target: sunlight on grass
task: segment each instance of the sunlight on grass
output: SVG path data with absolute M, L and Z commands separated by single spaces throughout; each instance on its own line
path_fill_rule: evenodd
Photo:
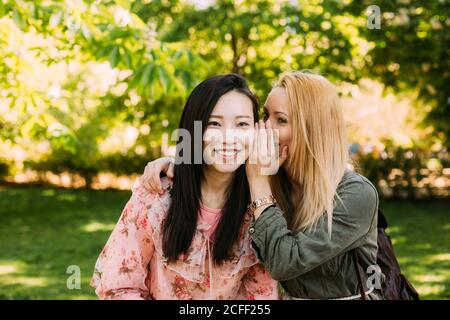
M 46 286 L 48 283 L 48 279 L 44 277 L 23 276 L 22 274 L 26 274 L 27 268 L 27 264 L 21 261 L 12 261 L 2 260 L 0 263 L 0 286 L 17 285 L 28 287 L 35 287 Z
M 17 273 L 22 272 L 25 270 L 27 265 L 23 262 L 22 261 L 10 260 L 0 260 L 0 276 Z
M 418 275 L 414 277 L 414 279 L 423 283 L 432 282 L 442 282 L 446 280 L 446 277 L 442 275 L 439 275 L 427 274 L 425 275 Z
M 55 195 L 56 194 L 56 190 L 52 189 L 48 190 L 46 190 L 42 191 L 42 195 L 46 197 L 51 197 Z
M 87 200 L 87 198 L 85 197 L 80 197 L 79 195 L 73 194 L 61 194 L 56 197 L 56 199 L 59 201 L 77 202 L 81 202 L 79 201 L 86 202 Z
M 74 300 L 91 300 L 96 299 L 98 298 L 94 296 L 94 297 L 90 295 L 75 295 L 71 296 L 71 299 Z
M 12 265 L 0 265 L 0 276 L 3 275 L 12 273 L 16 273 L 17 271 L 17 267 Z
M 73 202 L 82 200 L 84 199 L 79 199 L 81 198 L 74 194 L 61 194 L 55 198 L 59 201 L 66 201 Z M 86 199 L 83 200 L 86 201 Z
M 449 262 L 450 264 L 450 253 L 447 253 L 443 254 L 439 254 L 433 255 L 428 258 L 430 258 L 432 262 L 443 261 Z
M 392 236 L 391 239 L 392 243 L 394 246 L 402 244 L 407 243 L 408 239 L 404 236 Z
M 414 245 L 414 249 L 421 250 L 428 250 L 433 248 L 432 244 L 428 243 L 419 243 Z
M 412 257 L 398 256 L 398 254 L 396 254 L 398 262 L 399 262 L 400 266 L 411 265 L 413 265 L 417 263 L 417 258 Z M 395 248 L 394 249 L 395 251 Z
M 389 225 L 389 226 L 386 230 L 387 233 L 391 235 L 393 234 L 397 234 L 402 232 L 402 228 L 399 226 L 393 226 Z
M 13 277 L 0 277 L 0 283 L 3 285 L 19 285 L 27 287 L 38 287 L 47 286 L 49 283 L 48 279 L 43 277 L 35 277 L 19 276 L 15 276 Z
M 430 295 L 438 296 L 442 296 L 444 292 L 445 288 L 445 286 L 436 284 L 437 285 L 418 285 L 416 286 L 422 298 L 425 296 Z
M 437 254 L 433 255 L 428 255 L 424 257 L 421 259 L 421 263 L 424 263 L 428 265 L 441 264 L 446 262 L 450 262 L 448 259 L 448 254 Z
M 112 231 L 113 227 L 114 229 L 115 224 L 108 224 L 97 222 L 92 222 L 90 223 L 85 225 L 80 229 L 86 232 L 109 231 Z

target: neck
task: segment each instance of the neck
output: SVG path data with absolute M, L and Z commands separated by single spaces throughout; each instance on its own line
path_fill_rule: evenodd
M 206 166 L 203 171 L 204 178 L 201 185 L 201 196 L 203 204 L 208 207 L 213 208 L 223 208 L 224 204 L 225 195 L 229 186 L 231 183 L 235 173 L 226 173 L 220 172 L 209 166 Z

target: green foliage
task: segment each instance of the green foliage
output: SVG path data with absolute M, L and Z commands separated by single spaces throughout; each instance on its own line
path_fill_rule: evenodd
M 34 141 L 35 145 L 48 141 L 51 148 L 38 159 L 33 159 L 34 168 L 48 168 L 55 172 L 67 170 L 89 177 L 104 168 L 97 165 L 104 156 L 98 147 L 118 125 L 126 123 L 137 126 L 151 122 L 152 132 L 150 136 L 139 136 L 138 141 L 148 138 L 159 145 L 161 132 L 175 127 L 186 95 L 206 74 L 208 66 L 202 59 L 179 45 L 168 46 L 157 40 L 151 29 L 132 9 L 138 2 L 124 1 L 104 1 L 100 2 L 80 1 L 76 3 L 61 1 L 4 1 L 0 15 L 0 103 L 7 107 L 0 119 L 0 139 L 9 139 L 20 145 L 24 139 Z M 161 120 L 169 120 L 169 125 L 161 126 Z M 132 157 L 135 153 L 122 150 Z
M 9 164 L 7 162 L 0 158 L 0 180 L 5 177 L 9 174 Z
M 198 82 L 210 75 L 231 72 L 243 73 L 262 100 L 280 73 L 291 69 L 309 69 L 320 72 L 338 84 L 342 82 L 354 83 L 363 76 L 380 80 L 391 90 L 405 92 L 417 90 L 421 99 L 418 105 L 428 107 L 425 125 L 431 125 L 434 130 L 431 135 L 448 147 L 450 118 L 448 97 L 449 59 L 448 9 L 443 1 L 340 1 L 302 0 L 214 1 L 211 6 L 199 7 L 188 1 L 146 0 L 70 1 L 56 0 L 46 1 L 2 0 L 0 7 L 0 141 L 11 141 L 33 155 L 29 161 L 36 168 L 77 171 L 88 176 L 113 167 L 121 172 L 135 166 L 119 169 L 118 163 L 142 163 L 131 159 L 157 156 L 162 133 L 171 133 L 176 127 L 187 95 Z M 133 144 L 105 151 L 104 145 L 114 134 L 120 137 L 124 132 L 115 132 L 128 126 L 139 128 Z M 378 5 L 382 11 L 381 30 L 368 29 L 366 8 L 370 5 Z
M 358 25 L 362 23 L 359 17 L 341 16 L 333 3 L 318 1 L 300 1 L 296 4 L 284 1 L 264 0 L 262 1 L 240 1 L 238 5 L 233 1 L 219 1 L 204 9 L 188 7 L 181 11 L 174 8 L 173 16 L 164 16 L 160 19 L 153 18 L 159 27 L 158 31 L 163 42 L 189 42 L 191 50 L 210 62 L 215 73 L 234 72 L 245 74 L 251 84 L 262 98 L 267 94 L 278 74 L 286 70 L 299 69 L 310 69 L 318 71 L 334 79 L 353 81 L 359 77 L 359 70 L 364 64 L 364 57 L 358 58 L 359 42 L 364 40 L 359 37 Z M 215 17 L 212 19 L 205 19 L 205 17 Z
M 375 29 L 361 28 L 362 35 L 370 41 L 373 47 L 369 52 L 370 59 L 367 65 L 367 74 L 374 78 L 379 78 L 383 83 L 397 91 L 413 88 L 417 89 L 422 103 L 428 103 L 431 108 L 426 119 L 426 124 L 431 124 L 434 129 L 433 134 L 441 139 L 447 147 L 450 147 L 450 94 L 449 90 L 450 74 L 450 33 L 448 33 L 450 8 L 447 1 L 432 0 L 406 1 L 398 0 L 394 1 L 390 0 L 365 1 L 353 1 L 343 9 L 356 16 L 364 14 L 368 5 L 378 5 L 382 12 L 381 29 Z

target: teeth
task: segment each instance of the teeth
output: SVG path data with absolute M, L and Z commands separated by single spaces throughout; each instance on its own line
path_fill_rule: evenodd
M 238 151 L 232 150 L 216 150 L 217 153 L 224 156 L 228 157 L 236 155 Z

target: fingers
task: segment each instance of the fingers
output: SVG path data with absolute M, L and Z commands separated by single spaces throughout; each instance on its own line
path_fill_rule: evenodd
M 258 135 L 259 133 L 258 140 L 258 153 L 260 156 L 264 156 L 267 155 L 268 149 L 268 139 L 267 134 L 263 120 L 260 120 L 259 122 L 259 126 Z
M 255 129 L 254 133 L 253 144 L 250 148 L 250 155 L 247 164 L 247 175 L 271 175 L 276 174 L 282 162 L 286 160 L 288 151 L 285 147 L 280 154 L 279 135 L 278 130 L 273 129 L 270 121 L 264 122 L 261 120 L 255 124 Z
M 161 193 L 163 192 L 162 187 L 162 185 L 159 174 L 161 170 L 160 169 L 156 161 L 152 161 L 147 164 L 145 168 L 144 173 L 140 178 L 140 182 L 142 186 L 152 193 Z
M 143 187 L 148 190 L 150 189 L 150 187 L 148 183 L 147 178 L 146 180 L 144 174 L 139 177 L 139 184 Z
M 169 165 L 168 169 L 166 173 L 167 177 L 171 179 L 175 178 L 174 177 L 174 164 L 172 161 Z
M 257 162 L 258 141 L 259 131 L 259 127 L 258 123 L 255 123 L 254 128 L 254 135 L 251 149 L 249 159 L 251 164 L 256 164 Z
M 152 187 L 152 192 L 158 193 L 161 194 L 163 193 L 162 184 L 160 177 L 161 168 L 159 167 L 157 162 L 155 162 L 152 167 L 151 171 L 150 172 L 150 179 Z
M 140 182 L 142 186 L 146 189 L 151 192 L 153 192 L 153 188 L 151 182 L 151 162 L 149 162 L 146 166 L 143 174 L 140 178 Z
M 272 157 L 273 157 L 277 156 L 276 151 L 275 142 L 274 131 L 271 127 L 271 125 L 270 120 L 267 120 L 266 125 L 267 137 L 267 141 L 268 145 L 267 146 L 269 155 Z
M 275 154 L 278 156 L 280 154 L 280 150 L 279 131 L 280 130 L 272 129 L 273 133 L 273 142 L 275 150 Z

